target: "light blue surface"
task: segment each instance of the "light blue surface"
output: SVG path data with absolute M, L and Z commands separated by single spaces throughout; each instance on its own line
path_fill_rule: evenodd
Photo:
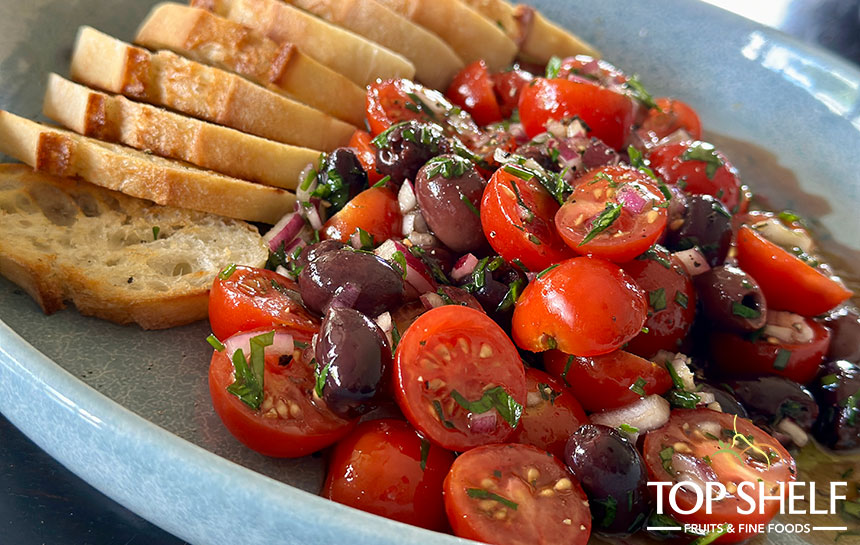
M 205 375 L 208 361 L 205 323 L 165 332 L 146 332 L 82 317 L 71 309 L 46 318 L 26 295 L 0 279 L 0 406 L 0 408 L 1 412 L 33 440 L 77 474 L 130 509 L 188 541 L 199 545 L 276 543 L 331 544 L 458 543 L 462 540 L 395 523 L 334 504 L 314 495 L 322 477 L 320 460 L 272 461 L 239 446 L 220 425 L 209 404 Z M 860 74 L 854 66 L 704 4 L 678 0 L 654 2 L 534 1 L 548 15 L 590 40 L 621 68 L 638 74 L 655 95 L 672 94 L 694 105 L 708 130 L 744 142 L 755 142 L 772 154 L 766 170 L 780 178 L 785 169 L 795 172 L 800 187 L 789 195 L 757 178 L 762 156 L 732 157 L 750 183 L 779 205 L 786 203 L 816 217 L 831 232 L 847 256 L 860 249 L 858 209 L 860 205 L 857 158 L 860 147 Z M 77 25 L 86 23 L 128 40 L 148 8 L 147 2 L 132 0 L 97 1 L 9 0 L 0 4 L 0 106 L 30 117 L 37 116 L 46 72 L 67 70 L 67 56 Z M 740 151 L 751 146 L 734 143 Z

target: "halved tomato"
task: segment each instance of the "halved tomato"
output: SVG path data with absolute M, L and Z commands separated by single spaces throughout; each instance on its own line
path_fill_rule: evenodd
M 373 241 L 377 245 L 390 238 L 399 238 L 401 234 L 401 225 L 402 219 L 396 194 L 386 187 L 372 187 L 363 191 L 351 200 L 324 224 L 321 234 L 326 239 L 335 239 L 347 243 L 357 230 L 361 229 L 373 237 Z
M 662 97 L 654 99 L 658 107 L 649 110 L 646 117 L 638 131 L 643 141 L 654 143 L 680 129 L 684 130 L 695 140 L 700 140 L 702 131 L 700 119 L 694 109 L 684 102 L 673 98 Z
M 380 181 L 384 177 L 376 169 L 376 148 L 372 143 L 372 137 L 367 131 L 359 130 L 355 130 L 347 146 L 356 151 L 356 156 L 367 174 L 368 178 L 368 182 L 371 186 Z
M 709 143 L 696 140 L 668 143 L 653 148 L 648 157 L 651 163 L 651 167 L 667 184 L 678 185 L 687 192 L 693 194 L 707 194 L 719 199 L 733 213 L 740 211 L 743 196 L 741 183 L 736 169 L 728 160 L 725 155 Z
M 455 77 L 445 94 L 453 103 L 463 108 L 470 113 L 475 121 L 482 126 L 502 120 L 502 114 L 494 90 L 493 82 L 491 78 L 485 61 L 477 60 L 463 68 Z

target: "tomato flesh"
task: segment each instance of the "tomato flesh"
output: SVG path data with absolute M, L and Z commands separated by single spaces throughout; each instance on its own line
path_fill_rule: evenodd
M 505 441 L 514 429 L 495 404 L 486 411 L 474 410 L 470 404 L 482 399 L 492 390 L 524 407 L 526 399 L 526 379 L 518 352 L 502 329 L 485 314 L 473 309 L 457 305 L 447 305 L 430 310 L 419 317 L 404 334 L 396 349 L 395 364 L 396 399 L 407 420 L 431 441 L 449 450 L 462 451 L 484 444 Z
M 672 387 L 672 379 L 665 367 L 625 351 L 619 350 L 603 355 L 588 357 L 580 357 L 569 355 L 557 350 L 544 352 L 544 364 L 547 372 L 558 378 L 569 388 L 585 410 L 592 412 L 615 409 L 628 405 L 640 399 L 642 395 L 634 390 L 640 390 L 646 396 L 655 394 L 662 395 Z
M 384 177 L 376 170 L 376 148 L 372 142 L 372 136 L 366 131 L 360 130 L 356 130 L 350 139 L 348 146 L 354 150 L 358 159 L 365 171 L 368 177 L 368 182 L 371 186 L 380 181 Z
M 555 216 L 555 223 L 561 237 L 576 253 L 592 255 L 620 263 L 633 259 L 648 249 L 664 231 L 667 219 L 666 199 L 650 178 L 638 170 L 623 166 L 610 166 L 591 170 L 583 174 L 571 195 Z
M 683 101 L 665 97 L 659 97 L 654 100 L 658 107 L 650 109 L 639 130 L 642 140 L 646 142 L 655 143 L 667 136 L 683 128 L 694 140 L 700 140 L 702 131 L 700 119 L 694 109 Z
M 364 422 L 335 446 L 328 465 L 328 471 L 321 495 L 336 502 L 392 519 L 440 532 L 448 527 L 442 496 L 442 484 L 454 459 L 453 453 L 435 445 L 428 443 L 405 421 L 393 419 L 382 419 Z
M 224 340 L 239 332 L 253 330 L 261 327 L 282 326 L 290 329 L 295 338 L 307 342 L 319 329 L 319 320 L 312 315 L 301 305 L 297 284 L 289 278 L 269 270 L 243 266 L 238 266 L 231 272 L 225 270 L 215 278 L 210 294 L 209 303 L 209 319 L 213 333 L 219 339 Z
M 529 270 L 538 272 L 558 262 L 575 255 L 560 237 L 552 221 L 560 207 L 557 202 L 535 179 L 524 180 L 500 167 L 493 175 L 484 192 L 481 204 L 481 220 L 483 231 L 492 248 L 509 262 L 520 260 Z
M 759 523 L 767 523 L 779 511 L 779 500 L 766 500 L 762 506 L 757 492 L 747 488 L 746 493 L 754 498 L 756 510 L 750 515 L 739 514 L 738 509 L 748 509 L 748 503 L 737 496 L 737 487 L 745 482 L 766 487 L 768 495 L 777 495 L 779 485 L 786 486 L 796 479 L 795 461 L 778 441 L 745 419 L 707 409 L 683 410 L 673 410 L 668 424 L 647 434 L 643 445 L 644 458 L 652 481 L 673 482 L 688 480 L 691 473 L 704 482 L 721 482 L 728 489 L 726 498 L 713 502 L 711 513 L 707 513 L 704 507 L 689 515 L 671 511 L 668 499 L 669 487 L 662 486 L 662 503 L 664 512 L 672 514 L 679 522 L 689 524 L 734 524 L 735 531 L 719 538 L 716 543 L 732 543 L 744 540 L 754 534 L 739 527 L 739 523 L 745 523 L 744 529 Z M 693 491 L 681 487 L 676 494 L 676 504 L 682 511 L 695 510 L 696 497 Z
M 725 204 L 728 209 L 734 213 L 740 210 L 742 196 L 742 186 L 736 169 L 720 151 L 714 149 L 704 142 L 690 140 L 681 142 L 664 144 L 656 147 L 648 154 L 652 169 L 669 185 L 680 184 L 685 191 L 692 194 L 705 194 L 713 196 Z
M 619 267 L 604 260 L 580 256 L 566 261 L 540 275 L 526 287 L 516 305 L 512 320 L 512 336 L 517 345 L 524 349 L 536 352 L 557 348 L 567 353 L 584 356 L 604 354 L 619 348 L 639 333 L 646 319 L 647 303 L 644 291 Z
M 397 198 L 393 191 L 385 187 L 372 187 L 363 191 L 351 200 L 338 212 L 323 225 L 322 232 L 323 238 L 339 240 L 348 243 L 359 228 L 370 234 L 377 245 L 390 238 L 400 238 L 402 219 Z
M 472 115 L 473 119 L 481 126 L 502 120 L 502 114 L 494 90 L 493 82 L 491 78 L 485 61 L 479 60 L 466 66 L 456 75 L 448 89 L 446 95 L 453 103 L 463 108 Z
M 517 108 L 522 89 L 530 83 L 534 78 L 532 74 L 524 70 L 514 68 L 514 69 L 496 74 L 492 76 L 496 96 L 501 112 L 502 117 L 506 119 L 510 117 Z
M 292 354 L 278 354 L 267 348 L 266 352 L 264 374 L 264 398 L 259 410 L 254 410 L 226 389 L 234 382 L 234 366 L 224 352 L 214 351 L 209 368 L 209 389 L 214 409 L 231 434 L 248 447 L 266 456 L 294 458 L 304 456 L 333 444 L 349 432 L 358 421 L 340 418 L 313 394 L 315 383 L 314 371 L 316 367 L 311 357 L 297 350 Z
M 586 496 L 579 484 L 566 468 L 554 457 L 533 446 L 514 444 L 484 446 L 468 451 L 456 459 L 444 483 L 446 512 L 455 534 L 461 537 L 498 545 L 585 545 L 590 537 L 591 517 Z

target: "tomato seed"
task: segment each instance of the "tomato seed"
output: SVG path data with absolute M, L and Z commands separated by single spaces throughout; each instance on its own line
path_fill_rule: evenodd
M 683 442 L 677 442 L 673 445 L 674 451 L 684 454 L 690 454 L 693 452 L 691 448 L 687 443 Z
M 562 520 L 563 524 L 568 525 L 572 525 L 572 520 L 568 518 Z
M 460 350 L 463 354 L 469 354 L 470 350 L 468 341 L 465 338 L 461 337 L 457 339 L 457 345 Z
M 533 467 L 530 467 L 527 471 L 526 475 L 528 483 L 535 483 L 540 476 L 540 471 Z
M 552 488 L 545 488 L 539 492 L 539 496 L 546 497 L 550 497 L 554 495 L 554 492 Z
M 557 491 L 564 491 L 572 489 L 572 481 L 566 477 L 561 479 L 560 479 L 555 483 L 554 488 Z
M 493 351 L 491 347 L 487 344 L 483 343 L 480 348 L 479 357 L 483 359 L 491 357 L 493 355 Z
M 277 413 L 280 417 L 285 419 L 289 418 L 289 410 L 288 406 L 284 402 L 284 401 L 279 399 L 275 407 Z
M 502 509 L 499 509 L 493 514 L 493 518 L 497 520 L 502 520 L 506 518 L 506 510 Z
M 647 222 L 650 224 L 654 223 L 658 218 L 660 213 L 656 210 L 651 209 L 647 214 L 646 217 Z
M 491 489 L 496 487 L 496 484 L 494 480 L 489 478 L 484 478 L 481 482 L 481 484 L 482 488 L 487 489 Z

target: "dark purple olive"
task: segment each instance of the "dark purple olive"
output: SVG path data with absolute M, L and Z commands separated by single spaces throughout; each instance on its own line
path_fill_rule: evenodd
M 320 256 L 331 251 L 340 250 L 346 247 L 346 244 L 338 240 L 332 239 L 327 239 L 308 246 L 304 247 L 296 260 L 297 266 L 304 268 L 309 263 L 315 260 Z
M 443 300 L 445 304 L 451 304 L 469 307 L 477 310 L 484 311 L 484 309 L 475 296 L 474 296 L 465 290 L 451 285 L 442 285 L 438 288 L 437 293 Z
M 608 426 L 585 424 L 570 436 L 565 451 L 565 462 L 579 481 L 588 498 L 593 519 L 593 529 L 602 534 L 620 536 L 629 535 L 641 528 L 646 521 L 651 510 L 651 496 L 647 488 L 648 474 L 639 452 L 620 432 Z
M 332 205 L 334 211 L 339 210 L 369 184 L 367 174 L 352 149 L 342 147 L 336 149 L 327 155 L 318 178 L 319 185 L 327 187 L 328 194 L 321 196 Z
M 362 313 L 349 308 L 330 308 L 323 320 L 315 347 L 316 366 L 324 376 L 323 398 L 333 411 L 342 415 L 353 415 L 360 414 L 370 408 L 367 404 L 377 396 L 386 370 L 391 364 L 392 354 L 385 335 L 375 322 Z
M 552 158 L 546 144 L 527 143 L 518 147 L 515 152 L 515 154 L 534 161 L 543 168 L 548 171 L 559 172 L 559 163 Z
M 827 358 L 829 360 L 843 360 L 860 364 L 860 311 L 854 307 L 841 307 L 831 312 L 825 319 L 824 323 L 832 332 Z
M 429 160 L 437 155 L 450 152 L 451 146 L 439 125 L 410 121 L 399 125 L 395 125 L 392 129 L 381 134 L 378 141 L 379 145 L 376 154 L 376 170 L 383 175 L 391 176 L 391 181 L 399 186 L 405 179 L 414 180 L 419 169 Z
M 456 253 L 476 252 L 487 244 L 483 232 L 479 212 L 485 182 L 475 169 L 471 162 L 455 155 L 441 155 L 427 162 L 418 172 L 415 182 L 415 194 L 424 219 L 437 238 L 446 246 Z
M 709 195 L 689 195 L 687 199 L 687 207 L 680 221 L 669 222 L 666 234 L 666 246 L 673 251 L 683 250 L 698 247 L 712 267 L 723 264 L 729 249 L 732 236 L 731 214 L 725 206 L 720 201 Z
M 302 271 L 298 279 L 299 289 L 305 306 L 310 310 L 319 314 L 324 314 L 330 304 L 336 301 L 339 306 L 346 306 L 375 317 L 384 312 L 394 310 L 403 300 L 405 289 L 401 275 L 386 261 L 372 254 L 345 249 L 326 252 L 309 263 Z
M 798 384 L 783 377 L 769 376 L 750 380 L 739 380 L 727 382 L 732 394 L 747 409 L 750 419 L 758 426 L 770 432 L 782 442 L 790 443 L 781 424 L 782 420 L 789 420 L 806 432 L 810 432 L 819 412 L 819 408 L 810 392 Z
M 750 418 L 746 409 L 728 389 L 728 385 L 724 385 L 726 389 L 720 388 L 707 383 L 700 383 L 701 391 L 713 394 L 716 402 L 720 405 L 722 412 L 735 415 L 744 418 Z
M 585 149 L 582 155 L 583 164 L 586 169 L 590 169 L 606 165 L 614 165 L 618 163 L 620 159 L 619 154 L 612 148 L 598 138 L 592 137 Z
M 767 316 L 766 302 L 760 287 L 753 278 L 735 266 L 725 265 L 710 270 L 693 278 L 700 303 L 703 311 L 714 327 L 731 331 L 740 332 L 756 331 L 765 325 Z
M 829 361 L 822 366 L 818 379 L 814 383 L 813 389 L 821 409 L 819 417 L 813 429 L 814 436 L 823 444 L 835 450 L 854 449 L 860 447 L 860 366 L 848 361 Z

